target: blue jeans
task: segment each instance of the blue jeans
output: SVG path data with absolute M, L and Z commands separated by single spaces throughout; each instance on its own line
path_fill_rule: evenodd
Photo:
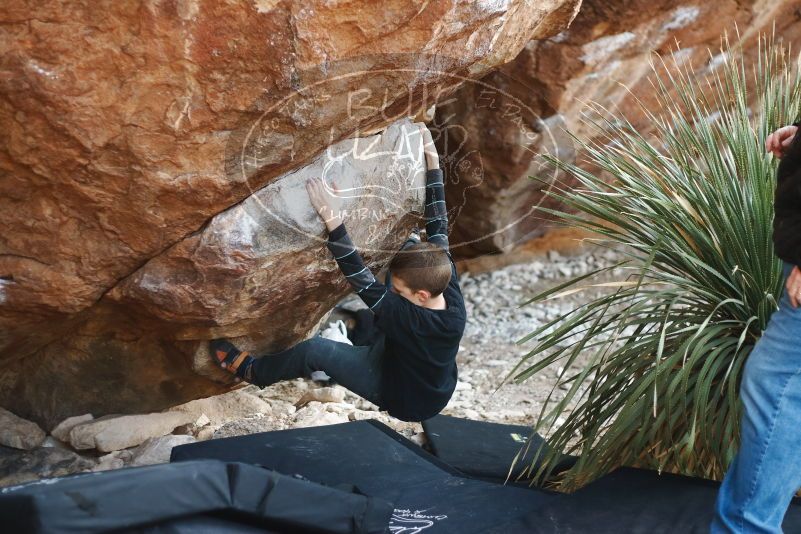
M 336 382 L 352 392 L 377 405 L 381 406 L 381 376 L 384 348 L 384 335 L 370 346 L 355 346 L 319 337 L 311 338 L 283 351 L 258 358 L 253 364 L 254 384 L 263 388 L 279 381 L 300 378 L 307 378 L 315 371 L 323 371 Z
M 740 449 L 729 467 L 719 491 L 715 508 L 715 517 L 711 525 L 711 533 L 780 533 L 782 520 L 793 496 L 801 485 L 801 308 L 793 309 L 785 290 L 777 310 L 773 314 L 763 335 L 755 345 L 745 364 L 740 390 L 743 412 L 741 423 Z M 793 266 L 786 263 L 784 269 L 785 279 Z

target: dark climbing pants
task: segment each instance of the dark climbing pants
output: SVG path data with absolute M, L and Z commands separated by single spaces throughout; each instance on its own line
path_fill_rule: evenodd
M 385 343 L 385 336 L 374 328 L 372 312 L 360 312 L 359 317 L 361 323 L 361 342 L 368 343 L 363 346 L 355 346 L 318 337 L 311 338 L 283 351 L 258 358 L 254 363 L 254 385 L 265 387 L 280 381 L 298 378 L 309 378 L 314 371 L 323 371 L 336 382 L 357 395 L 381 407 L 382 367 Z M 417 236 L 410 236 L 399 249 L 403 250 L 420 241 Z M 391 289 L 391 275 L 387 273 L 386 286 Z
M 312 338 L 283 351 L 258 358 L 254 363 L 254 385 L 265 387 L 280 381 L 298 378 L 309 378 L 314 371 L 323 371 L 336 382 L 357 395 L 375 404 L 380 406 L 381 375 L 384 350 L 384 339 L 383 334 L 376 342 L 368 346 L 355 346 L 319 337 Z

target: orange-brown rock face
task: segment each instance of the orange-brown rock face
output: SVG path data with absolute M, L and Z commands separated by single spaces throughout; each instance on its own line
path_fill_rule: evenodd
M 155 257 L 110 290 L 99 303 L 81 313 L 71 333 L 53 341 L 7 373 L 22 372 L 5 403 L 21 412 L 19 400 L 35 401 L 36 415 L 45 421 L 58 422 L 67 412 L 96 413 L 146 412 L 177 404 L 188 398 L 216 394 L 230 386 L 230 376 L 212 365 L 206 340 L 226 336 L 241 347 L 261 353 L 282 348 L 304 337 L 347 290 L 347 284 L 324 245 L 325 233 L 321 221 L 307 200 L 305 179 L 320 175 L 344 191 L 342 208 L 346 225 L 369 266 L 377 273 L 422 214 L 424 198 L 424 166 L 418 127 L 402 120 L 378 135 L 346 140 L 333 145 L 307 165 L 279 176 L 238 204 L 216 215 L 202 228 Z
M 319 273 L 320 242 L 293 237 L 283 249 L 280 241 L 233 244 L 251 215 L 240 203 L 281 176 L 292 189 L 293 173 L 343 139 L 376 131 L 428 107 L 463 82 L 514 58 L 529 39 L 559 33 L 573 16 L 580 0 L 485 2 L 346 2 L 253 0 L 237 2 L 207 0 L 85 2 L 9 0 L 0 9 L 0 222 L 0 405 L 47 424 L 74 413 L 151 410 L 219 390 L 221 386 L 191 370 L 199 340 L 214 335 L 245 335 L 264 349 L 301 339 L 345 288 L 330 263 Z M 379 215 L 369 237 L 388 249 L 402 240 L 394 232 L 412 224 L 394 215 Z M 384 158 L 373 169 L 383 172 L 395 160 Z M 377 253 L 369 257 L 375 266 L 387 258 Z M 404 206 L 415 198 L 410 194 L 395 203 Z M 290 302 L 300 307 L 287 313 Z
M 655 2 L 586 0 L 569 29 L 549 39 L 531 40 L 517 58 L 481 80 L 486 85 L 466 84 L 445 105 L 438 107 L 436 125 L 460 134 L 460 143 L 448 138 L 451 154 L 442 160 L 462 163 L 453 167 L 447 199 L 460 199 L 468 216 L 457 219 L 451 242 L 465 244 L 455 252 L 462 257 L 505 250 L 547 228 L 547 215 L 532 208 L 551 206 L 540 190 L 556 178 L 550 170 L 542 168 L 542 152 L 572 158 L 574 146 L 563 132 L 565 128 L 584 139 L 593 137 L 579 117 L 587 102 L 596 102 L 613 111 L 625 113 L 631 122 L 645 131 L 649 126 L 637 100 L 656 112 L 655 91 L 651 84 L 649 61 L 655 52 L 666 56 L 678 46 L 677 59 L 702 76 L 713 71 L 723 58 L 718 53 L 723 33 L 728 32 L 731 42 L 737 43 L 736 24 L 747 53 L 755 52 L 757 35 L 771 32 L 775 20 L 778 40 L 791 41 L 795 51 L 801 43 L 801 15 L 797 2 L 778 0 L 763 2 L 726 0 L 718 2 L 692 2 L 684 0 L 662 0 Z M 518 107 L 525 102 L 521 116 L 529 118 L 521 123 L 509 120 L 510 108 Z M 529 175 L 542 176 L 544 183 L 530 181 Z

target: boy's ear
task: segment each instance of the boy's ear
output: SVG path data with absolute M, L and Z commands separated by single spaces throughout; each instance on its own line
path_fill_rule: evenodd
M 422 289 L 415 292 L 415 293 L 421 300 L 425 302 L 430 299 L 432 295 L 429 291 Z

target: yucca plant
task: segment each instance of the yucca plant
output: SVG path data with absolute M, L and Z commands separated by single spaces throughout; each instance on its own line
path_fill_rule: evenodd
M 774 257 L 771 236 L 776 160 L 765 151 L 764 140 L 770 132 L 799 118 L 801 91 L 798 72 L 787 50 L 764 38 L 752 65 L 724 39 L 723 64 L 700 77 L 675 58 L 653 61 L 653 79 L 659 98 L 658 112 L 642 108 L 651 125 L 645 136 L 623 116 L 615 116 L 596 106 L 585 118 L 598 135 L 593 141 L 573 140 L 588 159 L 589 167 L 548 158 L 549 163 L 572 177 L 574 186 L 558 183 L 547 193 L 564 204 L 564 210 L 545 210 L 559 221 L 591 232 L 598 244 L 617 250 L 622 262 L 557 286 L 527 301 L 527 305 L 594 287 L 592 276 L 605 274 L 607 290 L 546 324 L 517 343 L 533 346 L 509 376 L 521 382 L 556 362 L 565 369 L 559 383 L 570 385 L 564 399 L 545 402 L 535 428 L 550 436 L 539 469 L 528 468 L 524 475 L 538 482 L 548 479 L 562 452 L 580 456 L 576 465 L 553 480 L 564 491 L 571 491 L 623 464 L 720 479 L 738 447 L 740 409 L 737 392 L 744 362 L 776 306 L 782 285 L 780 261 Z M 577 364 L 579 356 L 589 357 L 589 363 Z M 557 427 L 553 423 L 560 414 L 565 422 Z M 581 168 L 601 169 L 597 174 Z

